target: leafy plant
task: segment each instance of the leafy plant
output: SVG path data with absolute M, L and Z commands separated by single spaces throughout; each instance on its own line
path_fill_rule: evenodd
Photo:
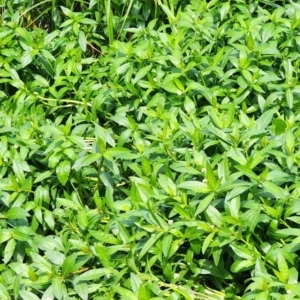
M 294 2 L 268 1 L 123 1 L 48 1 L 5 2 L 1 3 L 0 44 L 0 256 L 0 299 L 144 299 L 299 299 L 299 171 L 299 46 L 298 30 L 300 5 Z

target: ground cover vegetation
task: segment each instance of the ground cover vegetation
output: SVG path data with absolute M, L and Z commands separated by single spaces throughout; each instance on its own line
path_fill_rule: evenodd
M 232 1 L 102 0 L 81 1 L 71 0 L 17 1 L 3 0 L 0 7 L 0 299 L 31 300 L 69 299 L 96 300 L 119 299 L 131 300 L 188 299 L 296 299 L 300 297 L 299 273 L 300 226 L 299 129 L 300 87 L 298 81 L 300 62 L 300 5 L 295 1 Z

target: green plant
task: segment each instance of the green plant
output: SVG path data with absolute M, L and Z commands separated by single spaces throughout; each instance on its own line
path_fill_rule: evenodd
M 154 299 L 297 299 L 300 295 L 298 279 L 299 259 L 299 116 L 299 42 L 298 31 L 300 8 L 298 4 L 260 1 L 185 1 L 127 1 L 64 1 L 46 1 L 2 2 L 1 7 L 0 46 L 0 251 L 0 299 Z

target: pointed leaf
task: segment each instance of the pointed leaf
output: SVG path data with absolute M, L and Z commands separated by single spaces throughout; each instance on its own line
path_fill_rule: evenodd
M 62 271 L 61 275 L 65 278 L 68 277 L 69 274 L 77 270 L 75 269 L 77 268 L 75 264 L 77 256 L 77 255 L 78 254 L 74 253 L 65 258 L 65 259 L 62 265 Z
M 204 211 L 205 211 L 208 206 L 209 206 L 213 199 L 214 199 L 215 195 L 216 194 L 212 193 L 208 195 L 202 200 L 200 200 L 200 202 L 198 206 L 197 207 L 196 211 L 194 215 L 194 217 L 198 215 Z
M 209 193 L 211 191 L 208 187 L 207 184 L 199 181 L 188 181 L 181 183 L 176 187 L 189 190 L 199 193 Z
M 112 270 L 111 269 L 103 268 L 98 268 L 100 269 L 96 269 L 90 270 L 82 274 L 77 277 L 77 281 L 83 281 L 96 280 L 94 279 L 100 280 L 98 279 L 104 276 L 107 276 L 112 274 Z
M 268 181 L 266 181 L 263 183 L 262 184 L 266 191 L 270 193 L 275 196 L 275 198 L 281 199 L 285 199 L 289 194 L 288 192 L 283 189 L 272 182 Z
M 74 284 L 74 289 L 75 291 L 79 296 L 82 300 L 88 300 L 88 287 L 87 283 L 83 282 L 76 282 L 78 283 Z
M 19 207 L 12 207 L 6 212 L 5 217 L 8 219 L 14 220 L 15 219 L 22 219 L 26 220 L 29 215 L 23 208 Z
M 103 156 L 99 153 L 95 153 L 91 154 L 88 154 L 88 155 L 81 158 L 76 161 L 72 168 L 73 169 L 78 170 L 82 168 L 83 167 L 90 165 L 95 162 L 100 160 L 99 159 Z
M 56 167 L 56 173 L 59 180 L 64 187 L 67 182 L 68 181 L 71 168 L 71 163 L 67 160 L 63 161 L 61 161 Z

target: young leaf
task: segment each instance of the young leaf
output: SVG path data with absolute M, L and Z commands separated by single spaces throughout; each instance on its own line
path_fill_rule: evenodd
M 206 162 L 206 169 L 205 173 L 207 181 L 208 187 L 214 191 L 216 191 L 218 187 L 216 178 L 214 173 L 209 162 Z

